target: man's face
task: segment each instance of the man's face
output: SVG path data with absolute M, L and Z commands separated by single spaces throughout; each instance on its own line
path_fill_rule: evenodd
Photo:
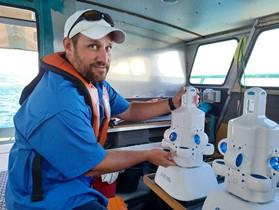
M 98 40 L 94 40 L 87 37 L 81 34 L 80 34 L 75 45 L 71 40 L 71 48 L 69 54 L 66 48 L 67 57 L 74 67 L 79 72 L 87 79 L 93 83 L 105 80 L 107 74 L 109 69 L 111 57 L 111 53 L 112 43 L 111 38 L 108 36 Z

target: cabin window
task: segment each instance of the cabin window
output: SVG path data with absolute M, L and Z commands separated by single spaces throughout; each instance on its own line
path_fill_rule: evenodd
M 243 76 L 242 74 L 241 83 L 244 86 L 250 86 L 273 87 L 279 87 L 278 81 L 279 79 L 279 61 L 278 57 L 279 43 L 279 28 L 262 32 L 258 37 L 255 44 L 254 48 L 248 61 Z
M 233 39 L 234 40 L 229 40 L 213 43 L 202 45 L 198 48 L 196 56 L 190 77 L 190 84 L 215 85 L 222 85 L 225 81 L 225 79 L 232 63 L 233 58 L 237 45 L 237 40 Z
M 37 33 L 35 13 L 29 10 L 15 8 L 4 6 L 0 6 L 0 59 L 1 57 L 0 66 L 0 99 L 1 97 L 0 106 L 0 143 L 6 140 L 9 136 L 13 136 L 13 117 L 19 107 L 19 99 L 22 89 L 34 78 L 38 71 L 38 54 Z

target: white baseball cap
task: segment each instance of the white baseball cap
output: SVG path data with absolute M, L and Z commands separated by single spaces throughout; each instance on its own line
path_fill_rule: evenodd
M 112 36 L 112 41 L 117 42 L 115 43 L 120 43 L 124 42 L 125 38 L 125 32 L 120 29 L 114 27 L 114 26 L 113 22 L 111 18 L 108 14 L 97 11 L 98 10 L 86 9 L 88 10 L 83 10 L 77 11 L 68 18 L 65 23 L 64 30 L 64 38 L 69 37 L 67 38 L 71 38 L 79 33 L 80 33 L 92 39 L 100 39 L 104 37 L 109 34 L 113 35 Z

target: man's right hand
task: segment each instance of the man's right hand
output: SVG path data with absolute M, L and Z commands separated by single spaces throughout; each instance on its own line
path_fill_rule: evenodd
M 167 151 L 160 149 L 150 149 L 152 150 L 147 150 L 147 160 L 152 163 L 156 165 L 159 165 L 165 167 L 171 166 L 175 166 L 176 164 L 173 159 L 173 157 L 175 154 L 173 152 Z

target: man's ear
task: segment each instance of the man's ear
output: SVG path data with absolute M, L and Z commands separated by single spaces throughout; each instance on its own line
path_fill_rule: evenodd
M 63 43 L 63 44 L 66 54 L 71 56 L 72 54 L 73 48 L 73 44 L 70 38 L 64 38 Z

